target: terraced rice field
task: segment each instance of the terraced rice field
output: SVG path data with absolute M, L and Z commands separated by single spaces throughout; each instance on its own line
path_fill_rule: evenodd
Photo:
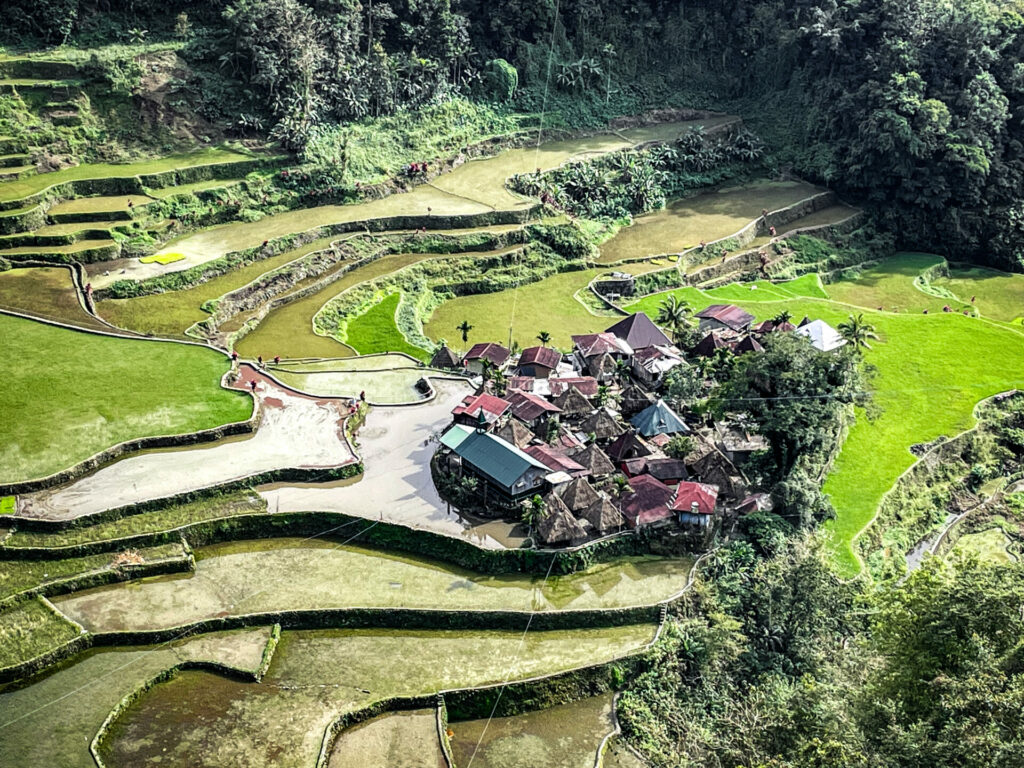
M 108 327 L 85 310 L 75 289 L 69 267 L 32 267 L 13 269 L 0 273 L 0 308 L 89 329 L 109 331 Z
M 417 367 L 416 362 L 404 355 L 385 354 L 318 362 L 300 362 L 270 367 L 272 375 L 286 385 L 314 396 L 343 397 L 357 397 L 363 392 L 370 403 L 391 404 L 417 402 L 425 397 L 414 385 L 429 372 Z
M 638 217 L 632 225 L 619 231 L 617 235 L 602 245 L 599 263 L 607 264 L 626 259 L 637 259 L 662 254 L 673 254 L 699 245 L 701 241 L 710 242 L 733 235 L 761 216 L 762 209 L 776 210 L 789 206 L 823 191 L 819 188 L 800 182 L 766 182 L 730 188 L 673 201 L 664 209 Z
M 196 660 L 214 662 L 250 672 L 258 668 L 270 633 L 269 627 L 200 636 L 154 647 L 108 648 L 91 651 L 25 687 L 0 691 L 0 726 L 4 732 L 0 744 L 0 764 L 20 768 L 96 768 L 88 746 L 105 719 L 120 699 L 163 671 L 186 661 Z
M 996 527 L 975 533 L 965 534 L 959 538 L 954 546 L 953 551 L 957 553 L 975 555 L 982 561 L 992 563 L 1006 563 L 1013 562 L 1016 558 L 1007 550 L 1010 540 L 1000 528 Z
M 850 544 L 872 520 L 883 495 L 914 459 L 909 446 L 930 441 L 941 435 L 952 436 L 974 425 L 973 408 L 983 398 L 1024 384 L 1024 333 L 1004 324 L 940 310 L 943 300 L 922 294 L 913 287 L 913 277 L 938 258 L 905 253 L 858 278 L 825 286 L 829 299 L 803 297 L 762 299 L 758 288 L 745 300 L 736 300 L 736 286 L 704 292 L 690 287 L 672 292 L 696 310 L 715 302 L 734 301 L 760 319 L 769 319 L 785 308 L 795 317 L 821 318 L 835 327 L 854 313 L 864 312 L 867 321 L 875 325 L 881 338 L 864 357 L 877 368 L 873 396 L 882 413 L 870 422 L 861 414 L 848 436 L 824 487 L 839 515 L 826 525 L 835 538 L 833 544 L 838 564 L 846 575 L 856 574 L 862 567 Z M 626 309 L 655 314 L 666 293 L 643 298 Z M 920 307 L 939 302 L 939 310 L 924 314 Z M 895 305 L 900 312 L 887 311 Z
M 375 608 L 535 611 L 602 609 L 654 604 L 681 592 L 686 587 L 693 561 L 688 558 L 626 558 L 611 564 L 601 564 L 572 575 L 552 577 L 517 575 L 487 577 L 439 562 L 348 546 L 329 540 L 278 539 L 221 544 L 198 549 L 196 573 L 184 578 L 175 575 L 110 586 L 53 598 L 56 607 L 92 632 L 159 629 L 188 624 L 218 615 L 238 615 L 301 609 Z M 267 586 L 253 595 L 255 583 Z
M 383 715 L 343 731 L 335 743 L 327 768 L 345 768 L 349 766 L 359 766 L 363 768 L 448 768 L 439 740 L 437 713 L 434 709 L 424 709 Z
M 206 672 L 185 672 L 147 692 L 116 724 L 102 752 L 108 766 L 146 765 L 159 758 L 168 764 L 212 768 L 230 764 L 261 768 L 307 768 L 316 761 L 326 727 L 340 715 L 386 697 L 424 695 L 447 689 L 514 681 L 604 662 L 638 649 L 653 638 L 653 626 L 547 632 L 465 632 L 447 631 L 421 632 L 357 630 L 302 631 L 284 632 L 268 672 L 260 684 L 238 682 Z
M 401 352 L 425 361 L 429 361 L 430 353 L 409 343 L 397 327 L 395 316 L 401 297 L 401 293 L 392 293 L 361 315 L 348 321 L 346 337 L 348 345 L 359 355 L 393 352 Z
M 510 717 L 486 719 L 451 723 L 450 727 L 454 732 L 451 742 L 456 765 L 465 766 L 470 764 L 483 768 L 532 768 L 536 766 L 558 766 L 562 768 L 591 768 L 596 764 L 601 743 L 615 730 L 613 697 L 611 693 L 571 703 Z
M 56 184 L 78 180 L 108 178 L 128 178 L 140 175 L 160 173 L 185 168 L 253 159 L 251 155 L 225 148 L 210 148 L 193 152 L 166 156 L 156 159 L 124 164 L 84 164 L 49 173 L 33 175 L 0 184 L 0 201 L 14 200 L 34 194 Z
M 5 358 L 16 363 L 7 366 L 0 417 L 0 482 L 14 482 L 48 475 L 70 466 L 120 442 L 137 437 L 193 432 L 249 418 L 252 407 L 248 396 L 220 388 L 220 379 L 229 367 L 224 356 L 205 348 L 82 333 L 0 314 L 0 338 L 5 339 Z

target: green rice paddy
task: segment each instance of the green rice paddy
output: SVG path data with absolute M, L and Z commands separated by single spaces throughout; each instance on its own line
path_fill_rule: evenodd
M 1010 541 L 1001 528 L 995 527 L 983 531 L 963 535 L 956 542 L 952 551 L 965 554 L 970 553 L 975 555 L 983 562 L 1002 564 L 1013 562 L 1016 558 L 1007 550 Z
M 980 267 L 964 268 L 952 267 L 948 277 L 942 277 L 932 281 L 932 287 L 948 291 L 956 296 L 960 302 L 965 304 L 975 299 L 974 305 L 983 317 L 1019 325 L 1024 317 L 1024 275 L 1007 273 Z
M 693 562 L 688 558 L 627 558 L 591 567 L 579 573 L 546 579 L 525 575 L 484 576 L 435 561 L 342 545 L 328 540 L 277 539 L 226 543 L 198 549 L 196 573 L 186 578 L 175 575 L 98 588 L 52 599 L 62 612 L 94 632 L 169 628 L 217 615 L 238 615 L 296 609 L 368 608 L 537 611 L 603 609 L 655 604 L 684 590 Z M 266 585 L 252 596 L 254 583 Z
M 80 301 L 72 281 L 70 269 L 65 267 L 33 267 L 13 269 L 0 273 L 0 307 L 22 313 L 90 329 L 110 330 L 86 311 Z
M 20 318 L 0 315 L 0 338 L 4 338 L 7 366 L 0 412 L 0 482 L 15 482 L 45 476 L 73 465 L 113 445 L 132 438 L 192 432 L 247 419 L 253 410 L 250 399 L 241 393 L 221 389 L 220 380 L 228 365 L 223 355 L 200 347 L 111 337 L 73 331 Z
M 5 668 L 40 656 L 64 645 L 79 636 L 81 630 L 69 621 L 58 614 L 40 598 L 29 598 L 4 607 L 0 609 L 0 668 Z
M 393 293 L 388 296 L 365 312 L 347 323 L 346 341 L 359 355 L 392 352 L 401 352 L 425 361 L 429 360 L 430 354 L 422 348 L 410 344 L 396 326 L 395 316 L 401 297 L 401 293 Z
M 873 397 L 883 412 L 871 423 L 861 414 L 848 436 L 824 487 L 838 512 L 838 518 L 826 524 L 833 535 L 837 561 L 843 573 L 852 576 L 862 567 L 850 544 L 872 520 L 884 493 L 914 460 L 910 445 L 960 433 L 974 424 L 972 412 L 976 403 L 984 398 L 1024 384 L 1024 335 L 1005 325 L 954 313 L 939 312 L 905 311 L 877 311 L 877 305 L 908 307 L 914 301 L 931 302 L 934 298 L 924 295 L 919 300 L 913 295 L 913 276 L 937 258 L 905 253 L 864 274 L 860 279 L 832 284 L 825 288 L 831 299 L 804 297 L 735 301 L 761 320 L 771 318 L 784 308 L 796 317 L 820 318 L 835 327 L 852 313 L 863 312 L 882 337 L 864 357 L 877 368 Z M 735 297 L 736 286 L 704 292 L 690 287 L 672 292 L 696 309 Z M 656 294 L 630 305 L 627 309 L 655 315 L 666 294 Z M 847 304 L 835 299 L 841 295 Z

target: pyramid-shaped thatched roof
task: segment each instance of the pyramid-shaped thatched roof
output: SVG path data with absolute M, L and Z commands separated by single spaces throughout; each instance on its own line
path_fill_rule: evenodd
M 738 354 L 741 354 L 749 352 L 759 353 L 764 351 L 764 347 L 752 336 L 746 336 L 737 344 L 734 351 Z
M 595 444 L 592 444 L 579 451 L 572 454 L 573 459 L 589 470 L 592 476 L 602 476 L 612 474 L 617 470 L 605 452 Z
M 638 438 L 636 431 L 631 429 L 621 435 L 612 443 L 608 447 L 607 452 L 608 456 L 611 460 L 620 462 L 632 458 L 647 456 L 651 454 L 651 450 Z
M 593 407 L 583 394 L 574 386 L 570 386 L 567 390 L 553 400 L 554 404 L 561 409 L 563 415 L 571 416 L 589 414 L 593 409 Z
M 461 367 L 461 359 L 446 345 L 442 345 L 434 354 L 430 363 L 430 367 L 440 369 L 457 369 Z
M 550 491 L 544 498 L 546 509 L 546 514 L 536 527 L 536 533 L 541 542 L 547 545 L 566 545 L 584 537 L 586 532 L 559 497 Z
M 571 511 L 578 514 L 594 503 L 600 500 L 600 496 L 584 477 L 578 477 L 562 486 L 560 494 L 561 499 Z
M 730 346 L 715 333 L 709 333 L 696 345 L 692 354 L 703 357 L 712 357 L 718 349 L 724 349 Z
M 611 501 L 602 497 L 583 511 L 581 518 L 589 522 L 596 531 L 604 533 L 622 528 L 625 524 L 625 519 L 621 512 Z
M 611 440 L 623 433 L 623 429 L 605 408 L 601 408 L 582 421 L 579 428 L 585 433 L 593 433 L 597 440 Z
M 534 434 L 528 427 L 516 418 L 509 418 L 507 423 L 500 427 L 494 432 L 497 436 L 521 449 L 527 447 L 534 440 Z
M 616 372 L 617 366 L 616 360 L 609 354 L 605 353 L 599 357 L 595 363 L 592 363 L 592 370 L 594 374 L 598 376 L 603 375 L 612 375 Z
M 630 416 L 643 410 L 650 406 L 653 401 L 650 395 L 635 384 L 632 384 L 624 389 L 619 397 L 619 405 L 624 415 Z

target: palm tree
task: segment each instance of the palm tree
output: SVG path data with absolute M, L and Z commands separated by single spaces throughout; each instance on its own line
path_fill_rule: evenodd
M 545 331 L 541 331 L 537 336 L 537 340 L 541 342 L 542 346 L 546 346 L 551 340 L 551 336 L 549 332 Z
M 787 310 L 782 310 L 771 320 L 776 325 L 790 322 L 792 318 L 792 313 Z
M 848 320 L 840 324 L 837 329 L 842 337 L 850 343 L 855 350 L 871 349 L 870 341 L 879 339 L 875 326 L 865 321 L 863 313 L 855 315 L 850 314 Z
M 473 325 L 469 324 L 467 320 L 463 320 L 457 327 L 456 325 L 456 330 L 461 332 L 463 342 L 466 343 L 468 342 L 468 334 L 474 327 Z
M 676 336 L 686 327 L 691 310 L 688 304 L 672 293 L 668 298 L 661 302 L 658 309 L 657 322 L 666 327 Z
M 527 526 L 528 532 L 528 536 L 532 535 L 533 528 L 548 515 L 546 505 L 543 499 L 540 495 L 535 495 L 523 504 L 523 511 L 521 517 L 522 522 Z

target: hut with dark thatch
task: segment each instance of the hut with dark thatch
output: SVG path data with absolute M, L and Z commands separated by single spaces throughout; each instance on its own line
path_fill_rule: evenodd
M 646 392 L 634 384 L 631 385 L 623 390 L 619 397 L 619 406 L 623 414 L 627 418 L 648 408 L 653 402 L 652 397 Z
M 533 432 L 529 428 L 516 418 L 510 418 L 505 424 L 497 429 L 494 434 L 509 443 L 520 449 L 523 449 L 531 444 L 535 437 Z
M 601 497 L 582 512 L 581 518 L 590 524 L 594 531 L 603 534 L 619 530 L 625 525 L 625 519 L 620 510 L 608 499 Z
M 430 367 L 443 370 L 457 370 L 461 368 L 461 359 L 446 345 L 441 345 L 434 354 L 430 362 Z
M 581 422 L 580 429 L 583 433 L 593 434 L 598 442 L 609 442 L 624 432 L 623 428 L 606 409 L 600 408 Z
M 571 513 L 563 501 L 554 492 L 549 492 L 544 498 L 546 513 L 536 527 L 536 534 L 541 543 L 548 546 L 566 546 L 586 538 L 586 532 L 582 525 Z
M 592 444 L 572 454 L 573 459 L 589 470 L 591 476 L 598 477 L 610 475 L 616 472 L 615 466 L 604 451 L 595 444 Z
M 584 477 L 577 477 L 560 488 L 559 496 L 572 513 L 578 514 L 594 503 L 600 500 L 600 496 Z
M 554 405 L 561 409 L 562 417 L 571 419 L 584 417 L 592 412 L 593 407 L 583 394 L 574 386 L 571 386 L 561 394 L 553 399 Z

